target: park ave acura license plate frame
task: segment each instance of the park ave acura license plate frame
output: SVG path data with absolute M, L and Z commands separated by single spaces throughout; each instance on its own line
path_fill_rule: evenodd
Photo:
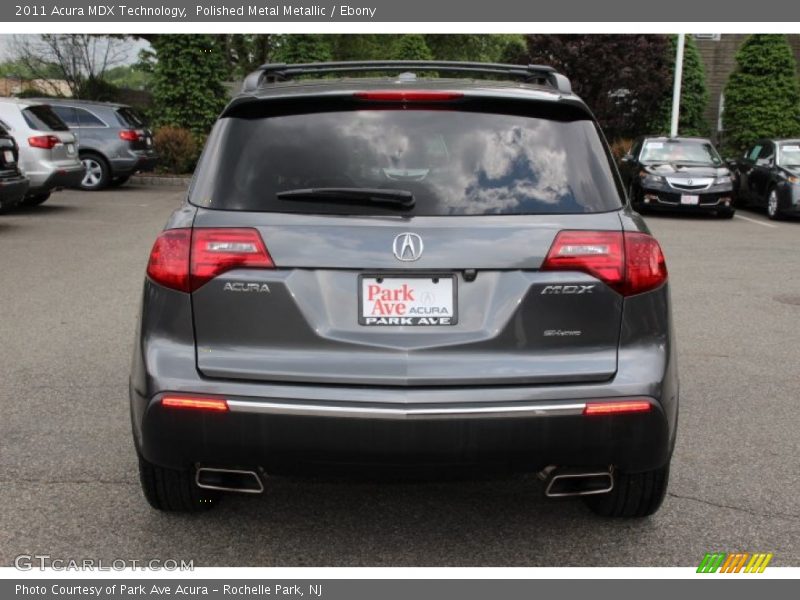
M 457 324 L 457 282 L 454 274 L 363 274 L 358 277 L 358 321 L 361 326 L 449 326 Z

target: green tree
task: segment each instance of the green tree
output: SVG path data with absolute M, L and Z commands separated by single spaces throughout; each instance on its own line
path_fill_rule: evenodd
M 434 57 L 426 43 L 424 36 L 417 34 L 400 35 L 394 43 L 391 49 L 391 59 L 400 60 L 430 60 Z
M 223 58 L 213 36 L 207 35 L 155 35 L 151 40 L 155 62 L 152 68 L 153 117 L 156 125 L 186 128 L 199 135 L 206 135 L 227 101 L 227 93 L 222 83 L 225 74 Z
M 281 36 L 274 54 L 276 62 L 289 63 L 301 63 L 322 62 L 332 60 L 332 50 L 331 46 L 334 36 L 327 36 L 315 34 L 292 34 Z
M 684 57 L 678 130 L 679 135 L 707 137 L 711 131 L 705 116 L 705 112 L 709 98 L 704 69 L 698 48 L 692 36 L 687 36 L 684 47 Z M 666 134 L 670 132 L 672 104 L 672 90 L 665 91 L 658 113 L 651 127 L 651 132 Z M 669 73 L 669 80 L 674 82 L 674 59 L 677 48 L 677 36 L 673 34 L 670 38 L 668 53 Z
M 523 43 L 524 37 L 520 35 L 500 34 L 429 34 L 424 36 L 427 44 L 436 60 L 456 60 L 463 61 L 496 62 L 502 60 L 509 44 L 518 44 Z
M 726 153 L 736 153 L 761 137 L 792 137 L 800 135 L 800 85 L 797 78 L 797 65 L 786 36 L 771 34 L 756 34 L 748 37 L 736 55 L 736 67 L 725 88 L 723 120 L 724 128 L 724 147 Z

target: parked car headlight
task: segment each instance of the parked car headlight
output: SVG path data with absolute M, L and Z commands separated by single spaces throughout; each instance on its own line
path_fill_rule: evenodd
M 787 181 L 791 184 L 796 185 L 800 184 L 800 177 L 794 176 L 789 176 L 788 178 L 787 176 Z
M 728 175 L 719 176 L 714 179 L 713 185 L 720 185 L 732 183 L 736 180 L 732 174 L 726 174 Z
M 643 170 L 639 173 L 641 185 L 646 187 L 647 186 L 659 186 L 664 184 L 666 180 L 663 176 L 656 175 Z

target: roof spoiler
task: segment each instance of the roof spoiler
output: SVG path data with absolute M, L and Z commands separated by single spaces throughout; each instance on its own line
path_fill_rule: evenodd
M 567 94 L 572 92 L 570 80 L 550 66 L 538 65 L 517 65 L 497 63 L 467 62 L 455 61 L 390 60 L 386 61 L 354 61 L 287 64 L 280 63 L 264 64 L 248 75 L 243 82 L 242 93 L 252 93 L 267 84 L 290 80 L 303 76 L 322 76 L 332 74 L 362 73 L 413 72 L 461 73 L 517 79 L 530 83 L 536 83 L 548 85 L 558 91 Z

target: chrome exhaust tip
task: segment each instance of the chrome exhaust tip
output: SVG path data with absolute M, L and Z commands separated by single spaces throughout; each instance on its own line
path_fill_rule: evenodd
M 205 489 L 232 492 L 255 494 L 261 494 L 264 490 L 264 486 L 261 478 L 256 472 L 247 470 L 224 469 L 201 467 L 196 470 L 195 484 L 199 487 Z
M 545 491 L 545 497 L 559 497 L 582 496 L 608 493 L 614 488 L 613 470 L 610 466 L 607 470 L 585 470 L 574 468 L 555 469 L 551 471 Z

